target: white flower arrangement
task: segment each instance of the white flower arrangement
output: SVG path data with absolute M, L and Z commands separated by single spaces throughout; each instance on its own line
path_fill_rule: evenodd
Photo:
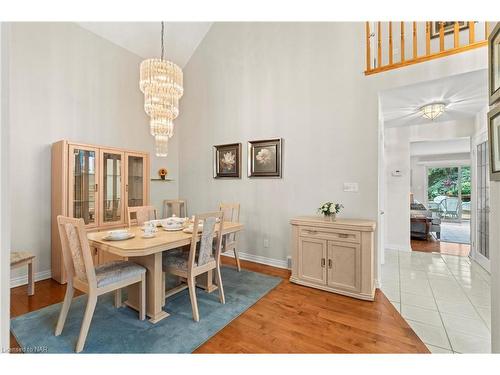
M 330 216 L 335 215 L 341 212 L 341 210 L 345 207 L 341 204 L 332 202 L 326 202 L 319 208 L 318 209 L 318 213 L 322 214 L 325 216 Z

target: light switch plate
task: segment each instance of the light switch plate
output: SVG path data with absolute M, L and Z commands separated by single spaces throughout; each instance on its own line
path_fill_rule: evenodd
M 346 182 L 345 184 L 344 182 L 343 188 L 344 192 L 358 192 L 359 190 L 359 188 L 358 183 L 354 182 Z

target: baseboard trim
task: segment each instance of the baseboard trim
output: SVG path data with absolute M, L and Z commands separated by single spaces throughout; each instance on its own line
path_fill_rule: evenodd
M 246 253 L 242 252 L 238 252 L 239 257 L 240 259 L 249 261 L 262 264 L 271 266 L 284 269 L 289 269 L 287 260 L 283 260 L 265 257 Z M 234 252 L 230 251 L 221 255 L 228 257 L 234 258 Z
M 12 288 L 28 284 L 28 276 L 27 274 L 22 276 L 11 278 L 10 283 L 10 288 Z M 51 278 L 51 270 L 45 270 L 47 271 L 36 272 L 34 277 L 35 281 L 35 282 L 40 281 Z
M 406 251 L 410 252 L 412 251 L 410 246 L 406 245 L 405 245 L 386 244 L 385 244 L 384 248 L 388 250 Z

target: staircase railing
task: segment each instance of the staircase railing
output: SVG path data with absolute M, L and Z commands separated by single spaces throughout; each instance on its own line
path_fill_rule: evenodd
M 447 22 L 443 21 L 433 22 L 366 22 L 366 66 L 365 75 L 373 74 L 403 67 L 467 51 L 487 45 L 487 40 L 490 30 L 488 22 L 484 22 L 484 27 L 479 32 L 476 21 L 461 21 Z M 410 29 L 406 33 L 405 28 Z

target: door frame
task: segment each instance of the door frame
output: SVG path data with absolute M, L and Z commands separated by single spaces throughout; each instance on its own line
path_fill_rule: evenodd
M 476 246 L 477 242 L 477 218 L 476 220 L 477 211 L 477 154 L 476 150 L 478 145 L 488 141 L 488 136 L 487 131 L 482 131 L 482 132 L 472 137 L 471 138 L 471 210 L 471 251 L 469 256 L 488 272 L 490 272 L 491 266 L 491 260 L 479 253 L 479 252 Z M 486 178 L 489 179 L 489 174 Z M 487 154 L 488 158 L 489 154 Z M 491 207 L 491 200 L 490 205 Z

